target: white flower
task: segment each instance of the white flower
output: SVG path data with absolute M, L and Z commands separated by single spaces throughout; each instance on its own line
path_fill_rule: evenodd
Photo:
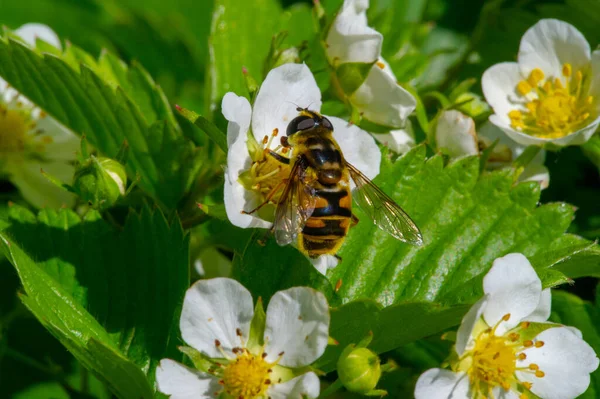
M 187 291 L 184 301 L 180 323 L 181 333 L 185 342 L 201 353 L 210 364 L 208 370 L 193 370 L 169 359 L 163 359 L 157 368 L 156 377 L 158 389 L 173 399 L 196 399 L 221 397 L 235 399 L 253 399 L 316 398 L 320 393 L 319 379 L 313 371 L 307 371 L 307 367 L 322 355 L 327 345 L 330 318 L 327 301 L 322 294 L 310 288 L 296 287 L 276 293 L 269 302 L 265 319 L 253 321 L 255 314 L 251 293 L 235 280 L 223 278 L 200 280 Z
M 397 129 L 404 129 L 407 118 L 416 107 L 416 100 L 411 94 L 399 85 L 389 66 L 381 57 L 382 35 L 368 26 L 366 11 L 369 6 L 369 0 L 345 0 L 340 10 L 331 26 L 326 38 L 326 52 L 329 62 L 336 71 L 339 88 L 353 107 L 357 109 L 365 120 L 384 126 Z
M 452 158 L 457 158 L 463 156 L 479 154 L 479 148 L 477 136 L 473 119 L 459 111 L 453 110 L 442 112 L 437 121 L 435 133 L 435 137 L 438 149 Z
M 227 169 L 225 175 L 224 200 L 228 217 L 232 224 L 244 228 L 254 227 L 270 228 L 274 217 L 274 205 L 266 206 L 253 215 L 241 214 L 242 210 L 252 210 L 266 199 L 266 195 L 285 179 L 289 177 L 290 169 L 273 158 L 264 156 L 264 149 L 268 148 L 285 156 L 286 150 L 281 147 L 276 137 L 285 134 L 288 125 L 298 114 L 297 107 L 307 107 L 314 111 L 319 111 L 321 104 L 321 94 L 314 78 L 307 66 L 302 64 L 285 64 L 270 71 L 257 94 L 253 109 L 247 99 L 230 92 L 223 97 L 222 110 L 225 117 L 229 122 L 227 132 L 228 142 Z M 370 178 L 374 178 L 379 172 L 381 153 L 374 140 L 370 135 L 357 127 L 335 117 L 329 117 L 334 127 L 333 136 L 340 146 L 346 160 L 355 166 Z M 274 204 L 278 197 L 272 197 Z
M 485 296 L 470 309 L 463 319 L 457 333 L 454 358 L 450 360 L 452 370 L 430 369 L 420 376 L 415 389 L 415 399 L 468 399 L 491 398 L 520 399 L 530 398 L 532 393 L 543 399 L 566 399 L 575 398 L 586 390 L 590 382 L 590 375 L 598 366 L 599 360 L 591 347 L 583 340 L 580 332 L 574 328 L 546 322 L 550 314 L 551 297 L 550 290 L 542 290 L 541 282 L 525 255 L 514 253 L 495 260 L 492 267 L 483 280 Z
M 6 176 L 19 190 L 23 197 L 35 207 L 58 207 L 62 205 L 72 206 L 75 200 L 75 196 L 49 182 L 41 173 L 41 169 L 63 181 L 69 181 L 73 178 L 75 154 L 79 146 L 79 139 L 71 132 L 14 90 L 4 80 L 0 79 L 0 175 Z M 58 48 L 62 47 L 60 41 L 54 32 L 46 26 L 38 24 L 26 24 L 15 31 L 27 45 L 34 46 L 37 37 Z
M 480 128 L 478 134 L 475 130 L 475 124 L 472 118 L 456 110 L 442 112 L 438 119 L 435 134 L 436 143 L 439 150 L 452 158 L 457 158 L 470 155 L 478 155 L 481 149 L 488 149 L 496 140 L 498 141 L 488 159 L 486 166 L 491 169 L 510 167 L 517 157 L 522 154 L 526 147 L 512 140 L 500 129 L 491 123 L 487 122 Z M 545 158 L 545 150 L 540 150 L 519 176 L 519 181 L 534 181 L 539 182 L 542 189 L 548 188 L 550 178 L 548 169 L 544 166 Z
M 544 19 L 533 26 L 522 37 L 518 55 L 518 63 L 506 62 L 494 65 L 485 72 L 482 79 L 482 88 L 487 101 L 496 112 L 490 117 L 490 121 L 505 131 L 510 138 L 523 145 L 537 145 L 542 146 L 548 143 L 558 146 L 577 145 L 583 144 L 592 136 L 600 122 L 600 51 L 591 52 L 589 44 L 581 33 L 570 24 L 552 19 Z

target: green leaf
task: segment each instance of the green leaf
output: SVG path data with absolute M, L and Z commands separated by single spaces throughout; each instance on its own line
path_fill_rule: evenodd
M 178 358 L 178 319 L 183 295 L 188 286 L 188 239 L 178 222 L 169 225 L 160 212 L 145 208 L 140 215 L 130 214 L 121 232 L 117 232 L 91 211 L 84 220 L 69 210 L 43 210 L 37 216 L 22 208 L 13 206 L 10 217 L 11 226 L 1 233 L 7 255 L 19 274 L 26 294 L 22 299 L 42 323 L 87 367 L 96 373 L 123 397 L 147 397 L 152 390 L 155 367 L 163 357 Z M 23 251 L 30 253 L 35 263 Z
M 277 32 L 282 12 L 281 7 L 276 0 L 258 0 L 250 2 L 241 2 L 234 0 L 215 0 L 210 39 L 210 61 L 208 74 L 209 102 L 207 106 L 206 115 L 220 116 L 220 102 L 225 93 L 231 91 L 239 94 L 248 92 L 242 70 L 245 66 L 250 74 L 258 78 L 262 71 L 263 63 L 270 49 L 271 37 Z
M 496 258 L 511 252 L 520 252 L 531 258 L 546 287 L 568 281 L 567 277 L 574 277 L 598 272 L 597 246 L 589 241 L 561 238 L 573 218 L 573 208 L 567 204 L 553 203 L 537 207 L 540 192 L 538 184 L 525 183 L 514 186 L 510 170 L 479 174 L 479 161 L 477 157 L 464 158 L 445 166 L 440 155 L 425 160 L 425 147 L 417 147 L 394 163 L 384 160 L 382 171 L 374 181 L 404 208 L 420 228 L 424 238 L 424 246 L 417 247 L 399 242 L 374 226 L 358 208 L 353 210 L 361 221 L 351 232 L 340 253 L 343 260 L 328 276 L 331 281 L 342 280 L 343 284 L 333 302 L 339 304 L 366 297 L 374 299 L 387 306 L 408 301 L 443 301 L 447 303 L 473 303 L 481 294 L 481 279 Z M 582 255 L 590 256 L 587 269 L 567 258 L 575 254 L 575 248 L 587 248 Z M 551 256 L 548 247 L 563 251 Z
M 369 348 L 377 353 L 386 352 L 416 340 L 422 337 L 431 335 L 457 324 L 470 307 L 462 305 L 446 307 L 435 304 L 414 302 L 395 305 L 384 308 L 376 302 L 364 299 L 352 302 L 339 308 L 331 310 L 331 317 L 330 336 L 339 341 L 339 345 L 328 347 L 326 352 L 317 362 L 317 367 L 327 371 L 333 370 L 342 351 L 348 344 L 357 343 L 372 331 L 374 336 Z
M 550 319 L 552 321 L 575 327 L 579 329 L 582 333 L 585 341 L 592 346 L 596 354 L 600 354 L 600 307 L 589 302 L 585 301 L 574 295 L 563 291 L 553 290 L 552 295 L 552 313 Z M 591 384 L 587 391 L 581 396 L 578 397 L 581 399 L 594 399 L 599 397 L 600 393 L 600 370 L 596 370 L 591 376 Z
M 387 351 L 420 338 L 440 332 L 459 323 L 468 306 L 483 296 L 482 279 L 495 259 L 512 252 L 520 252 L 528 256 L 546 287 L 562 284 L 573 278 L 600 273 L 600 253 L 597 244 L 565 232 L 573 218 L 574 208 L 566 204 L 554 203 L 538 206 L 540 192 L 539 185 L 532 183 L 515 184 L 511 170 L 480 173 L 478 157 L 464 158 L 445 166 L 441 155 L 426 159 L 424 146 L 419 146 L 394 162 L 385 157 L 376 184 L 402 206 L 415 221 L 423 233 L 424 246 L 416 247 L 400 242 L 377 228 L 359 208 L 353 208 L 360 221 L 350 232 L 339 254 L 343 261 L 328 273 L 328 282 L 312 268 L 305 257 L 293 248 L 277 246 L 272 238 L 261 244 L 257 241 L 268 236 L 268 232 L 257 232 L 243 249 L 235 248 L 233 274 L 256 296 L 268 298 L 276 291 L 294 285 L 311 285 L 327 294 L 330 305 L 340 308 L 333 311 L 331 336 L 340 341 L 340 347 L 357 342 L 369 331 L 374 331 L 373 349 L 378 352 Z M 331 348 L 319 364 L 330 371 L 340 348 Z M 369 298 L 381 304 L 382 308 L 364 299 Z
M 1 234 L 0 245 L 5 255 L 18 271 L 26 294 L 21 297 L 22 301 L 49 331 L 58 338 L 75 357 L 87 367 L 95 371 L 100 378 L 108 382 L 115 394 L 123 398 L 152 398 L 152 389 L 141 370 L 117 352 L 108 334 L 91 315 L 68 294 L 59 284 L 40 268 L 15 244 Z M 93 347 L 89 344 L 93 342 L 97 343 Z
M 0 40 L 0 75 L 21 93 L 77 134 L 84 134 L 94 147 L 108 157 L 115 157 L 125 138 L 131 147 L 127 170 L 131 180 L 139 173 L 141 177 L 140 187 L 166 208 L 175 208 L 181 198 L 194 182 L 194 175 L 200 161 L 192 142 L 184 137 L 164 95 L 144 70 L 137 64 L 129 67 L 113 56 L 105 52 L 97 62 L 91 56 L 72 46 L 68 47 L 61 59 L 53 55 L 47 54 L 40 56 L 25 46 L 13 40 Z
M 332 290 L 326 278 L 315 269 L 306 257 L 300 254 L 296 249 L 289 246 L 281 247 L 270 237 L 268 230 L 254 232 L 250 238 L 245 240 L 246 246 L 235 248 L 232 277 L 240 281 L 253 295 L 255 299 L 260 297 L 267 301 L 278 291 L 295 286 L 308 286 L 317 287 L 326 292 Z

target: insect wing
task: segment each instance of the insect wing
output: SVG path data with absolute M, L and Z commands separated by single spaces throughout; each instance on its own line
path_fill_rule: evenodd
M 310 185 L 305 183 L 305 176 L 306 168 L 301 161 L 297 161 L 292 169 L 289 179 L 290 179 L 283 192 L 275 214 L 275 220 L 273 228 L 277 243 L 282 246 L 290 244 L 296 239 L 298 234 L 312 214 L 315 208 L 316 200 L 314 193 L 314 188 Z
M 372 219 L 373 223 L 383 230 L 399 240 L 415 245 L 422 245 L 423 242 L 421 233 L 416 225 L 408 215 L 388 196 L 382 191 L 357 169 L 349 163 L 347 165 L 350 174 L 356 185 L 354 192 L 354 199 L 363 211 Z

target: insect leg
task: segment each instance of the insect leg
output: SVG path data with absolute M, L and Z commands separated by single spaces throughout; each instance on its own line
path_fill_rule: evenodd
M 357 225 L 359 221 L 359 218 L 354 214 L 352 214 L 351 219 L 352 224 L 351 225 L 352 227 Z
M 269 150 L 268 154 L 274 158 L 281 163 L 289 165 L 290 163 L 290 159 L 279 154 L 273 151 Z
M 249 211 L 242 210 L 241 213 L 244 214 L 251 214 L 257 211 L 269 202 L 278 191 L 287 184 L 288 179 L 284 179 L 276 185 L 269 193 L 266 198 L 264 202 L 263 202 L 255 208 L 253 210 Z

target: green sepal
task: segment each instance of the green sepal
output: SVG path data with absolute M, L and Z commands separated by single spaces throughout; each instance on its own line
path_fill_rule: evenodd
M 191 347 L 187 346 L 179 346 L 178 348 L 186 357 L 190 359 L 195 369 L 208 373 L 209 369 L 211 369 L 214 363 L 207 357 L 197 350 Z
M 537 155 L 541 151 L 541 147 L 533 145 L 530 145 L 515 159 L 513 163 L 514 172 L 514 176 L 515 182 L 526 168 Z
M 242 71 L 247 89 L 251 100 L 251 103 L 253 103 L 256 95 L 257 94 L 260 87 L 256 80 L 248 71 L 244 66 L 242 70 Z
M 374 64 L 375 63 L 345 63 L 338 66 L 335 71 L 335 76 L 346 97 L 352 95 L 363 83 L 366 80 L 367 76 Z
M 466 93 L 474 86 L 478 79 L 472 78 L 467 78 L 456 85 L 451 91 L 448 97 L 453 103 L 459 102 L 459 97 Z
M 469 92 L 462 94 L 456 98 L 455 103 L 456 109 L 466 114 L 471 117 L 479 120 L 482 116 L 487 115 L 490 111 L 490 107 L 479 95 Z
M 257 349 L 260 350 L 264 344 L 264 335 L 266 324 L 266 314 L 264 310 L 262 299 L 259 297 L 256 303 L 254 311 L 254 316 L 251 322 L 250 329 L 249 337 L 247 347 L 250 351 L 255 352 Z
M 207 215 L 211 217 L 216 218 L 220 220 L 228 220 L 226 210 L 224 204 L 211 204 L 197 203 L 198 208 Z
M 251 131 L 252 130 L 248 130 L 247 135 L 247 140 L 246 144 L 248 149 L 248 152 L 253 162 L 255 162 L 262 158 L 264 149 L 262 145 L 258 142 Z
M 520 328 L 523 323 L 519 324 L 514 330 L 519 334 L 520 338 L 519 339 L 521 342 L 529 340 L 532 340 L 544 331 L 551 328 L 562 327 L 562 325 L 548 322 L 543 323 L 535 322 L 524 322 L 529 324 L 527 328 Z
M 226 153 L 228 150 L 227 139 L 225 134 L 220 129 L 207 119 L 198 113 L 176 105 L 176 109 L 181 115 L 199 128 L 211 139 Z M 202 145 L 203 140 L 197 137 L 188 137 L 197 145 Z
M 499 139 L 496 139 L 493 143 L 481 151 L 480 152 L 480 173 L 484 171 L 490 158 L 499 142 Z

